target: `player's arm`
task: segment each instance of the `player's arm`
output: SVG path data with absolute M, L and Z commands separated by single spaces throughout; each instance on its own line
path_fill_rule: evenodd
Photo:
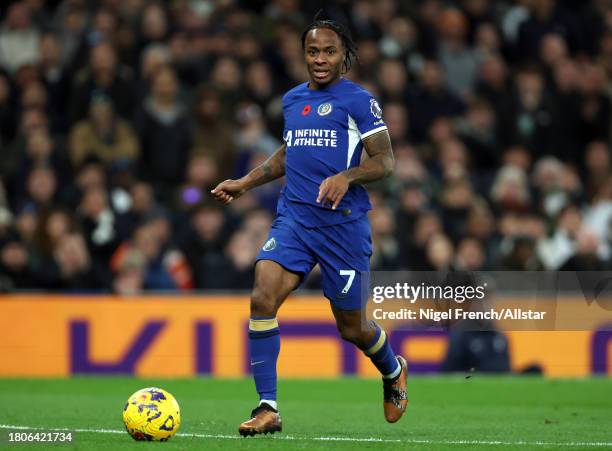
M 370 158 L 365 160 L 357 167 L 348 169 L 342 173 L 348 180 L 350 184 L 363 184 L 373 182 L 389 176 L 393 172 L 394 166 L 394 158 L 389 135 L 386 129 L 368 137 L 363 141 L 364 149 Z
M 277 179 L 285 175 L 285 157 L 286 145 L 282 144 L 263 164 L 255 168 L 242 178 L 235 180 L 225 180 L 215 187 L 211 192 L 217 200 L 226 204 L 239 197 L 247 191 L 256 187 Z
M 389 176 L 393 172 L 394 164 L 394 158 L 389 135 L 386 129 L 367 137 L 363 141 L 364 149 L 370 158 L 365 160 L 357 167 L 351 168 L 336 175 L 326 179 L 321 183 L 317 200 L 318 203 L 331 204 L 333 210 L 338 206 L 351 185 L 356 184 L 363 184 L 373 182 Z

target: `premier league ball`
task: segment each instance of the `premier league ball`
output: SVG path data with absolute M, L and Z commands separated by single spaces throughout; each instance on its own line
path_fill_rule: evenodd
M 123 412 L 123 420 L 127 431 L 135 440 L 158 441 L 166 441 L 174 435 L 178 431 L 180 424 L 180 408 L 175 398 L 168 392 L 159 388 L 152 387 L 139 390 L 130 396 L 125 405 Z

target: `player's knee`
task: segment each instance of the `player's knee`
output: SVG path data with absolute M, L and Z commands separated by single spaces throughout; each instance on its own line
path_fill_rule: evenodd
M 351 343 L 358 345 L 360 345 L 362 341 L 362 332 L 359 327 L 349 326 L 339 326 L 338 328 L 342 339 Z
M 251 316 L 264 317 L 272 317 L 276 316 L 277 311 L 275 298 L 272 294 L 265 290 L 258 287 L 255 287 L 252 292 L 251 297 Z

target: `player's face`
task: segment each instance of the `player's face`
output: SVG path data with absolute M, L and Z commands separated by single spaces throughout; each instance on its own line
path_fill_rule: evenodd
M 326 28 L 317 28 L 308 32 L 305 41 L 305 58 L 310 78 L 310 87 L 313 89 L 319 89 L 334 83 L 339 80 L 345 55 L 345 51 L 340 38 L 333 30 Z

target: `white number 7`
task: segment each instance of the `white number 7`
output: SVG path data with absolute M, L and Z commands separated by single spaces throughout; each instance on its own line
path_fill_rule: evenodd
M 341 293 L 344 294 L 348 293 L 351 287 L 355 277 L 356 271 L 354 270 L 340 270 L 339 272 L 340 276 L 349 276 L 348 280 L 346 284 Z

